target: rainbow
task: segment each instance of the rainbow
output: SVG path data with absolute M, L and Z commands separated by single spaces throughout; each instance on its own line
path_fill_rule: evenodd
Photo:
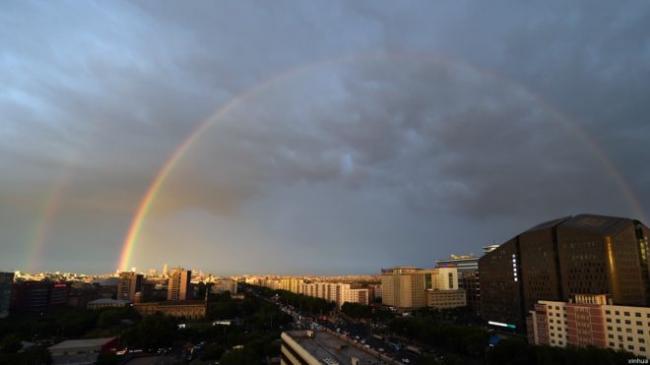
M 180 162 L 183 157 L 200 138 L 205 131 L 209 129 L 221 118 L 235 108 L 279 81 L 288 79 L 323 66 L 370 58 L 392 58 L 403 59 L 424 57 L 430 62 L 451 62 L 438 55 L 425 54 L 383 53 L 360 54 L 324 60 L 290 69 L 254 85 L 250 88 L 234 97 L 209 117 L 200 123 L 190 133 L 176 148 L 166 160 L 148 187 L 137 207 L 122 245 L 117 270 L 122 271 L 127 271 L 135 247 L 141 234 L 144 222 L 169 175 Z M 537 95 L 525 89 L 525 91 L 543 106 L 546 110 L 559 117 L 559 121 L 593 152 L 604 168 L 614 180 L 628 202 L 640 219 L 645 220 L 643 210 L 634 192 L 622 175 L 608 157 L 605 152 L 589 135 L 585 130 L 574 123 L 565 115 L 558 111 Z M 508 81 L 513 85 L 522 86 L 490 70 L 484 70 L 454 59 L 455 64 L 462 64 L 482 74 Z
M 335 60 L 327 60 L 306 65 L 290 69 L 257 84 L 251 88 L 236 96 L 193 129 L 185 140 L 180 143 L 164 163 L 147 189 L 136 210 L 124 240 L 120 256 L 117 271 L 127 271 L 132 254 L 135 246 L 141 233 L 145 218 L 150 211 L 154 201 L 159 194 L 164 183 L 167 178 L 185 154 L 201 136 L 208 129 L 219 119 L 233 109 L 254 95 L 277 82 L 302 73 L 309 69 L 315 68 L 332 63 L 340 62 L 340 58 Z

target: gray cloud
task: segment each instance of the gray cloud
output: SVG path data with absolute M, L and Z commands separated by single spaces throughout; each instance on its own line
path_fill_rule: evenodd
M 638 216 L 600 155 L 608 156 L 645 206 L 650 199 L 647 152 L 650 41 L 646 38 L 650 8 L 644 3 L 544 3 L 536 8 L 508 2 L 488 5 L 476 2 L 394 4 L 371 2 L 262 3 L 238 1 L 193 3 L 159 2 L 80 4 L 10 3 L 0 17 L 0 152 L 0 202 L 0 242 L 4 252 L 0 267 L 21 268 L 33 261 L 33 233 L 54 190 L 61 194 L 46 231 L 39 268 L 112 271 L 133 212 L 160 166 L 193 129 L 232 99 L 255 87 L 259 88 L 213 124 L 183 158 L 163 186 L 146 221 L 133 264 L 142 267 L 171 262 L 225 272 L 260 271 L 368 272 L 396 263 L 425 265 L 452 252 L 477 251 L 483 244 L 504 239 L 544 219 L 583 211 Z

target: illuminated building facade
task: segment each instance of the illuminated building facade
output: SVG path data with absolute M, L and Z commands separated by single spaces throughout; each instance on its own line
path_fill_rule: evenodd
M 401 309 L 407 309 L 422 308 L 427 306 L 431 298 L 447 298 L 449 295 L 456 296 L 460 293 L 458 290 L 458 271 L 456 267 L 444 267 L 432 269 L 424 269 L 412 267 L 397 267 L 389 269 L 383 269 L 381 277 L 382 291 L 382 304 Z M 432 294 L 427 292 L 428 290 L 437 291 L 454 291 L 454 293 L 442 293 Z M 463 290 L 462 295 L 465 295 Z
M 190 299 L 190 284 L 191 280 L 192 272 L 191 270 L 185 270 L 182 268 L 175 268 L 169 276 L 168 284 L 167 301 L 184 301 Z
M 529 313 L 527 326 L 529 342 L 538 345 L 547 345 L 555 347 L 584 347 L 591 346 L 616 350 L 624 350 L 646 358 L 650 358 L 650 308 L 646 307 L 619 306 L 610 304 L 606 295 L 576 295 L 570 302 L 552 301 L 539 301 Z
M 135 302 L 136 293 L 141 292 L 144 278 L 142 274 L 138 274 L 134 272 L 123 272 L 119 274 L 119 279 L 117 289 L 117 299 L 130 301 Z

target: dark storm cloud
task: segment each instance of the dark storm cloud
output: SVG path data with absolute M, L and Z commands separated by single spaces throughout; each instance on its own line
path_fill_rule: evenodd
M 650 85 L 650 9 L 646 3 L 547 2 L 533 6 L 512 2 L 396 3 L 360 2 L 230 2 L 63 3 L 13 2 L 0 14 L 0 168 L 0 210 L 4 266 L 26 261 L 33 230 L 51 193 L 61 186 L 62 196 L 45 245 L 52 270 L 72 251 L 88 258 L 85 270 L 112 269 L 131 216 L 153 177 L 172 151 L 200 123 L 232 99 L 274 77 L 275 81 L 249 95 L 198 139 L 163 186 L 143 233 L 142 248 L 134 264 L 151 266 L 173 259 L 220 271 L 375 271 L 379 266 L 400 263 L 424 264 L 452 252 L 475 251 L 486 242 L 502 240 L 541 220 L 583 211 L 638 216 L 600 154 L 608 156 L 645 206 L 650 199 L 647 147 Z M 178 252 L 179 240 L 197 249 Z

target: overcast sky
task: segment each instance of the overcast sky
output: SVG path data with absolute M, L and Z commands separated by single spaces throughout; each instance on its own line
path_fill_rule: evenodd
M 148 2 L 5 1 L 0 12 L 0 269 L 108 272 L 115 270 L 124 238 L 139 203 L 160 167 L 201 122 L 211 125 L 192 144 L 165 181 L 144 222 L 130 265 L 142 270 L 168 263 L 220 273 L 373 273 L 384 267 L 400 264 L 428 266 L 450 254 L 479 253 L 484 245 L 503 241 L 540 222 L 562 216 L 586 212 L 644 219 L 650 200 L 650 6 L 647 1 L 470 2 L 462 1 L 236 1 Z M 224 113 L 214 114 L 233 100 L 237 101 Z

